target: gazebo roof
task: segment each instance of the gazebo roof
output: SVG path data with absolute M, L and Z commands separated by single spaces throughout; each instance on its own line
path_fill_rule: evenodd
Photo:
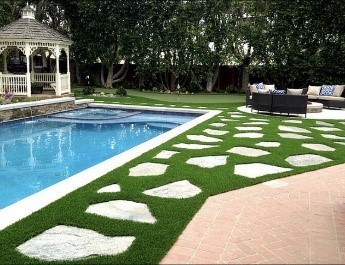
M 73 42 L 71 40 L 55 30 L 41 23 L 34 18 L 34 12 L 31 8 L 27 6 L 23 10 L 22 18 L 19 19 L 1 28 L 0 29 L 0 39 L 4 41 L 5 40 L 14 41 L 46 41 L 54 43 L 61 43 L 69 45 Z M 32 14 L 27 15 L 30 10 L 32 11 Z

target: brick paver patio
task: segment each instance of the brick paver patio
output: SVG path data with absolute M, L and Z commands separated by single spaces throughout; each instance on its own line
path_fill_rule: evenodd
M 209 198 L 189 224 L 160 264 L 226 264 L 233 263 L 242 264 L 255 263 L 288 264 L 345 263 L 345 164 L 343 164 L 311 172 L 301 174 L 229 192 Z

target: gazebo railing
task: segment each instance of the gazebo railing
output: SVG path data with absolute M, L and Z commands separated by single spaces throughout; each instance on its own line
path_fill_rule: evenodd
M 11 92 L 15 95 L 26 95 L 27 93 L 27 79 L 26 75 L 8 74 L 4 74 L 0 73 L 0 94 L 4 94 L 7 92 Z
M 61 91 L 62 95 L 64 93 L 69 93 L 69 83 L 68 85 L 69 81 L 68 76 L 67 74 L 62 74 L 60 75 L 61 85 Z
M 56 74 L 54 73 L 33 73 L 32 78 L 32 82 L 39 84 L 43 86 L 43 89 L 50 89 L 52 88 L 50 84 L 56 82 Z

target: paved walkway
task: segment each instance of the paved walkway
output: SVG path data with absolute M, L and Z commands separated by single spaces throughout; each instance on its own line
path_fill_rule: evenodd
M 242 264 L 264 263 L 279 264 L 295 264 L 299 263 L 306 264 L 338 264 L 345 263 L 345 164 L 344 164 L 276 180 L 210 197 L 188 225 L 175 244 L 160 264 L 227 264 L 231 263 Z

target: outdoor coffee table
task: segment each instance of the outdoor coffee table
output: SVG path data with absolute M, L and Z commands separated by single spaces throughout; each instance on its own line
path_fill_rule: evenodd
M 307 113 L 318 113 L 322 112 L 323 108 L 323 104 L 318 102 L 308 102 L 307 107 Z

